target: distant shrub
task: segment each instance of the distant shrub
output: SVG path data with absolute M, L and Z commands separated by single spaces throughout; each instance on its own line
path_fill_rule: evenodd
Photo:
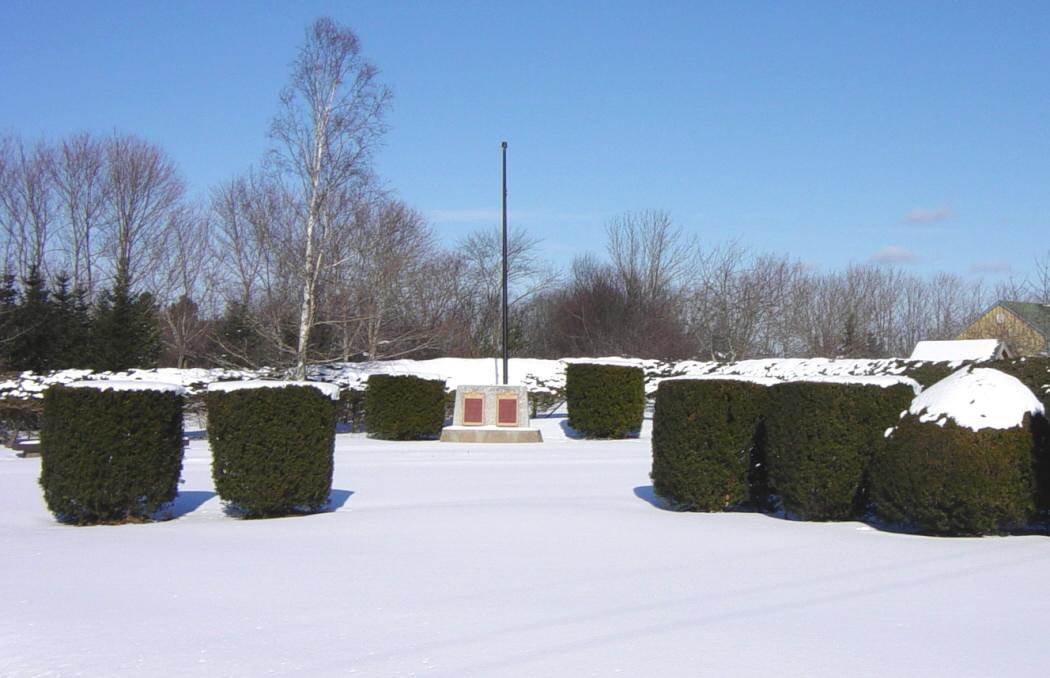
M 874 451 L 883 444 L 885 430 L 896 422 L 900 413 L 907 409 L 914 395 L 912 388 L 906 385 L 880 386 L 867 384 L 823 382 L 788 382 L 771 387 L 766 419 L 766 454 L 771 484 L 780 497 L 786 510 L 806 520 L 842 520 L 862 514 L 866 505 L 866 474 Z
M 1043 418 L 1026 416 L 1023 427 L 1010 429 L 985 429 L 974 431 L 949 420 L 940 425 L 933 422 L 920 422 L 917 415 L 908 414 L 899 423 L 887 443 L 874 457 L 871 474 L 872 496 L 877 515 L 888 522 L 908 525 L 926 533 L 950 535 L 963 534 L 985 534 L 1024 524 L 1033 510 L 1033 431 L 1035 426 L 1046 426 Z
M 719 511 L 751 499 L 760 506 L 765 504 L 765 486 L 754 477 L 764 472 L 756 445 L 765 407 L 768 387 L 740 380 L 701 379 L 663 381 L 657 390 L 654 413 L 652 447 L 653 455 L 652 477 L 655 493 L 681 508 L 702 511 Z M 752 496 L 752 481 L 756 487 Z
M 30 431 L 39 431 L 42 425 L 43 403 L 40 399 L 7 397 L 0 399 L 0 442 L 9 447 L 13 446 L 22 433 Z
M 340 394 L 340 398 L 337 405 L 337 421 L 347 426 L 351 432 L 364 431 L 364 397 L 365 393 L 363 389 L 343 389 Z
M 364 399 L 365 429 L 371 436 L 382 439 L 397 440 L 415 440 L 434 439 L 440 436 L 446 417 L 449 399 L 446 395 L 444 381 L 424 379 L 419 377 L 406 375 L 386 375 L 376 374 L 369 377 Z
M 576 431 L 588 438 L 625 438 L 637 433 L 640 429 L 644 418 L 645 392 L 643 371 L 638 367 L 585 363 L 570 363 L 566 369 L 566 399 L 568 410 L 568 423 Z
M 41 435 L 42 461 L 40 482 L 48 508 L 59 521 L 78 524 L 115 523 L 145 519 L 176 497 L 183 456 L 182 437 L 182 397 L 174 392 L 143 390 L 127 391 L 59 386 L 49 388 L 45 396 Z
M 336 404 L 317 389 L 309 386 L 290 385 L 281 387 L 248 388 L 230 391 L 210 391 L 205 396 L 208 414 L 208 436 L 213 455 L 213 477 L 216 491 L 223 500 L 249 517 L 266 517 L 318 511 L 327 505 L 332 483 Z

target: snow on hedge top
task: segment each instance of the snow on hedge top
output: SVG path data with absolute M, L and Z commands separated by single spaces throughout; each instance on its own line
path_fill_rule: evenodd
M 1003 349 L 1002 343 L 996 339 L 976 339 L 968 340 L 920 341 L 916 345 L 911 355 L 910 360 L 941 361 L 990 360 L 1000 357 Z
M 327 397 L 333 400 L 340 400 L 340 387 L 331 383 L 308 381 L 248 380 L 240 381 L 216 382 L 208 385 L 208 392 L 228 392 L 249 389 L 272 388 L 282 388 L 292 386 L 303 386 L 315 388 Z
M 951 419 L 960 426 L 974 430 L 1015 428 L 1021 425 L 1025 414 L 1042 414 L 1045 408 L 1028 387 L 1014 377 L 990 368 L 963 368 L 931 386 L 913 400 L 909 412 L 924 422 L 934 422 L 942 426 L 946 420 Z
M 690 375 L 660 378 L 657 383 L 663 383 L 669 381 L 741 381 L 763 386 L 771 386 L 783 382 L 782 380 L 768 377 L 727 374 L 698 374 L 696 375 Z
M 843 384 L 876 386 L 884 388 L 900 385 L 909 386 L 916 395 L 923 391 L 921 385 L 912 378 L 894 375 L 853 376 L 849 375 L 837 376 L 816 375 L 802 377 L 791 380 L 798 382 Z
M 184 394 L 185 390 L 181 385 L 154 381 L 106 380 L 82 380 L 70 382 L 64 385 L 73 388 L 89 388 L 106 391 L 149 391 L 170 392 L 180 395 Z

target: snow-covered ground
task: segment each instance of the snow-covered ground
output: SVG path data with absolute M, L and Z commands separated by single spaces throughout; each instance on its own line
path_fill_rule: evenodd
M 668 512 L 651 503 L 649 429 L 637 440 L 606 442 L 571 440 L 557 418 L 541 420 L 545 444 L 497 445 L 383 442 L 350 435 L 338 435 L 332 513 L 304 517 L 244 522 L 225 516 L 210 481 L 208 443 L 196 439 L 187 450 L 182 491 L 171 521 L 144 525 L 72 527 L 56 524 L 45 509 L 37 482 L 40 460 L 19 459 L 0 447 L 0 676 L 574 676 L 1045 676 L 1050 663 L 1045 621 L 1050 615 L 1050 539 L 1044 536 L 967 539 L 932 538 L 882 532 L 859 523 L 801 523 L 758 514 L 692 514 Z

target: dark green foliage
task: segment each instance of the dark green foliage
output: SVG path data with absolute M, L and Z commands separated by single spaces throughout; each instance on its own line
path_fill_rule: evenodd
M 884 447 L 876 453 L 871 472 L 872 498 L 878 517 L 889 522 L 907 525 L 926 533 L 939 534 L 985 534 L 1024 524 L 1033 510 L 1033 480 L 1032 476 L 1033 426 L 1046 426 L 1041 416 L 1034 421 L 1027 415 L 1023 427 L 1005 430 L 989 429 L 974 431 L 949 421 L 942 427 L 933 422 L 921 423 L 918 416 L 909 414 L 902 419 Z
M 155 367 L 159 351 L 159 332 L 154 301 L 151 293 L 145 292 L 136 294 L 131 292 L 128 284 L 118 281 L 112 289 L 103 291 L 99 296 L 95 309 L 92 327 L 92 366 L 97 370 L 119 371 L 131 368 L 146 368 Z
M 907 409 L 914 395 L 910 386 L 898 385 L 885 388 L 875 385 L 808 382 L 788 382 L 771 387 L 766 420 L 766 453 L 770 482 L 788 511 L 806 520 L 842 520 L 862 514 L 866 505 L 866 476 L 872 455 L 883 444 L 885 430 L 896 423 L 901 412 Z
M 1046 405 L 1050 405 L 1050 357 L 1027 357 L 1014 359 L 997 361 L 986 365 L 1015 377 L 1023 383 Z
M 719 511 L 748 500 L 751 496 L 749 478 L 756 461 L 756 437 L 762 424 L 767 387 L 740 380 L 672 380 L 661 382 L 656 395 L 652 442 L 653 458 L 652 477 L 656 493 L 681 508 L 703 511 Z M 763 506 L 762 488 L 757 488 L 755 501 Z
M 377 438 L 395 440 L 415 440 L 432 439 L 438 437 L 446 419 L 447 400 L 444 380 L 430 380 L 408 375 L 371 375 L 368 380 L 364 400 L 365 429 L 370 435 Z
M 205 397 L 208 419 L 208 436 L 213 455 L 213 481 L 220 497 L 248 517 L 266 517 L 318 511 L 326 506 L 331 491 L 336 412 L 335 403 L 314 387 L 289 385 L 284 387 L 244 389 L 227 392 L 209 392 Z
M 267 363 L 262 338 L 255 329 L 253 312 L 246 304 L 232 300 L 227 306 L 224 314 L 218 323 L 214 333 L 211 337 L 211 346 L 208 352 L 221 364 L 249 367 Z
M 42 461 L 41 484 L 46 504 L 58 520 L 77 524 L 114 523 L 146 518 L 175 498 L 182 465 L 182 397 L 174 393 L 155 391 L 117 391 L 53 386 L 45 394 L 43 427 L 41 433 Z
M 568 408 L 568 423 L 576 431 L 588 438 L 625 438 L 635 434 L 640 430 L 644 415 L 645 399 L 644 374 L 641 368 L 591 363 L 570 363 L 566 369 L 566 400 Z
M 27 370 L 39 373 L 46 372 L 54 368 L 54 343 L 57 336 L 52 326 L 53 310 L 46 284 L 39 270 L 34 267 L 22 281 L 22 291 L 17 308 L 13 310 L 7 348 L 9 368 L 20 371 Z
M 89 349 L 91 324 L 85 290 L 78 287 L 70 288 L 68 275 L 60 274 L 56 277 L 51 297 L 52 313 L 51 330 L 53 337 L 51 361 L 55 369 L 84 368 L 89 362 Z
M 922 361 L 899 361 L 904 368 L 900 375 L 912 378 L 920 384 L 923 388 L 927 388 L 951 374 L 961 367 L 960 363 Z

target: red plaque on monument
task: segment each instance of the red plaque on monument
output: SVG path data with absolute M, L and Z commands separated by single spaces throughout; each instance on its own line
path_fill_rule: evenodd
M 482 425 L 484 422 L 484 400 L 483 396 L 464 396 L 463 421 L 464 425 Z
M 515 426 L 518 424 L 517 413 L 517 397 L 500 397 L 498 401 L 498 425 L 507 426 Z

